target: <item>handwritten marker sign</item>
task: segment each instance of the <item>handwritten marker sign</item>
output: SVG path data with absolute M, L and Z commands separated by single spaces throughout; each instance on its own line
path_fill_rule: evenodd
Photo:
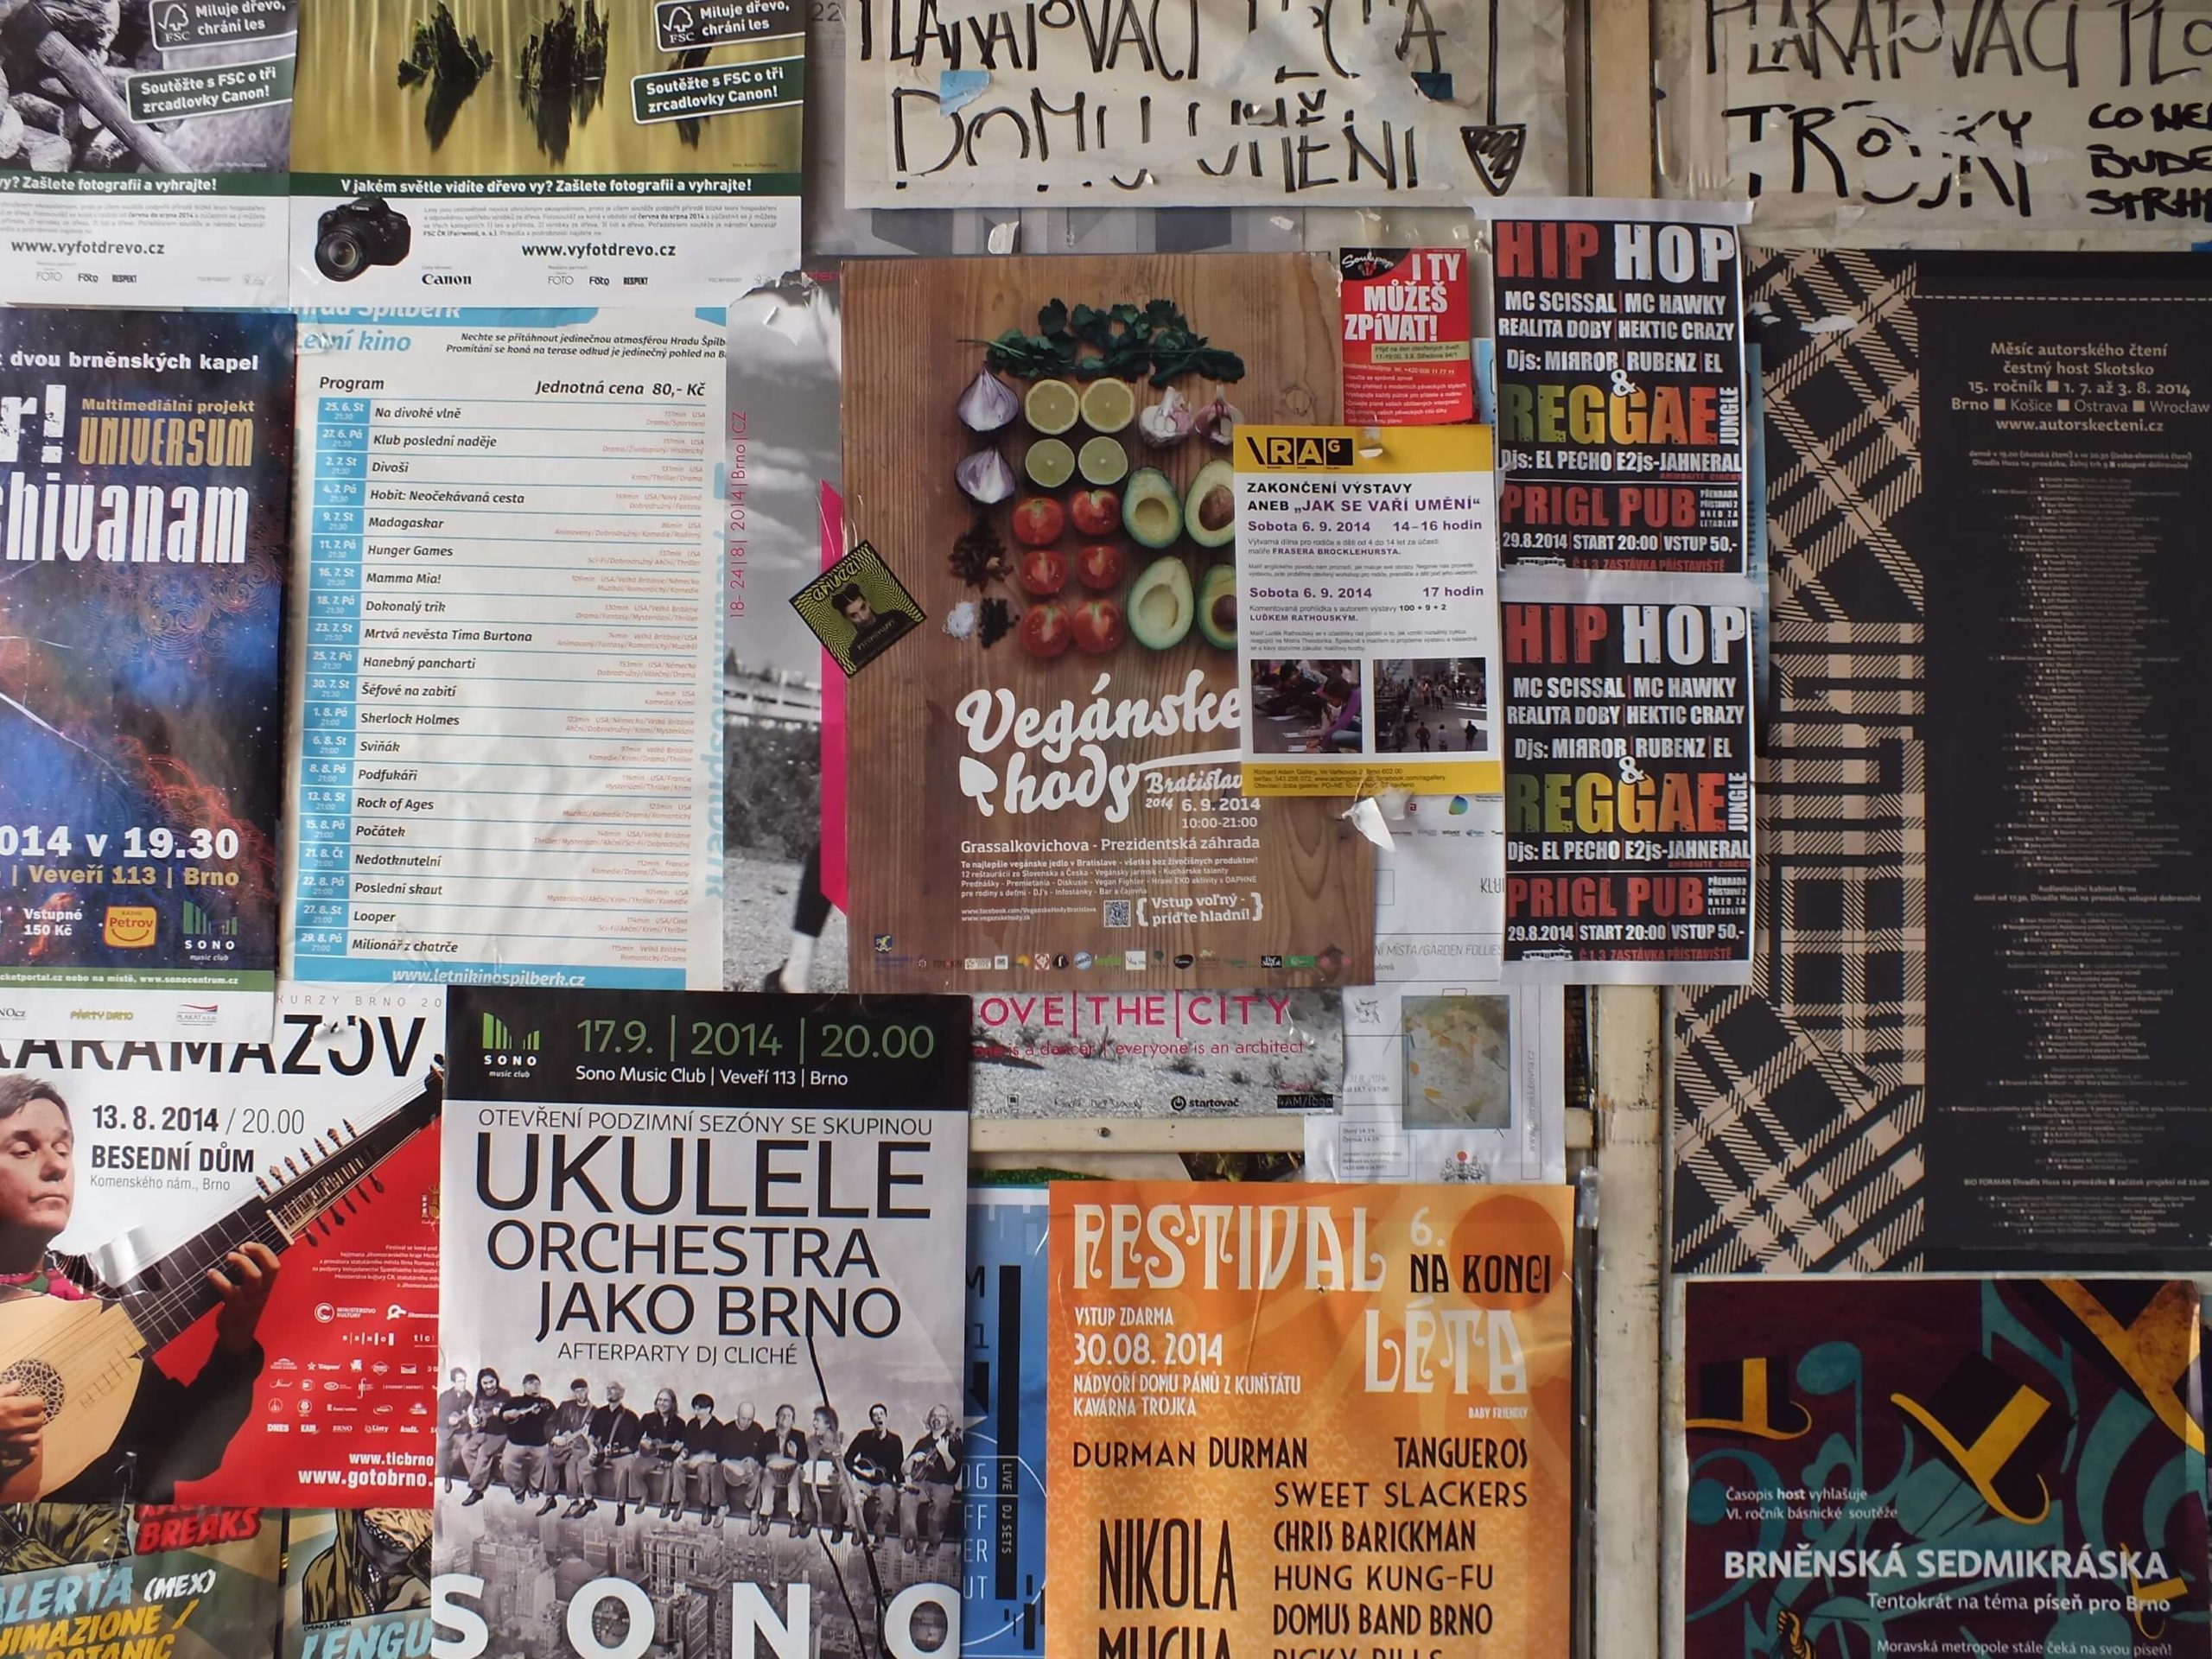
M 934 6 L 902 0 L 857 0 L 847 31 L 847 205 L 853 207 L 1261 205 L 1274 207 L 1463 204 L 1470 194 L 1545 194 L 1567 188 L 1563 8 L 1558 0 L 1478 0 L 1460 8 L 1395 0 L 1368 6 L 1250 10 L 1240 0 L 1078 0 L 1045 8 L 983 0 Z M 948 110 L 942 73 L 988 71 L 989 93 Z

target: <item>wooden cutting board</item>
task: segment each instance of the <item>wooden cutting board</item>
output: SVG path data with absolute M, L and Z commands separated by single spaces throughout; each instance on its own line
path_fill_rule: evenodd
M 945 616 L 959 601 L 997 595 L 1021 612 L 1033 602 L 1012 583 L 975 591 L 950 572 L 947 556 L 982 511 L 1014 556 L 1013 506 L 1033 491 L 1021 467 L 1032 434 L 1022 418 L 988 438 L 968 431 L 956 411 L 962 393 L 985 364 L 982 342 L 1010 328 L 1036 333 L 1038 309 L 1053 298 L 1100 307 L 1172 299 L 1213 346 L 1241 355 L 1247 372 L 1226 393 L 1249 423 L 1333 423 L 1338 416 L 1340 332 L 1334 271 L 1325 256 L 1294 254 L 865 261 L 844 269 L 843 425 L 848 538 L 873 543 L 930 619 L 854 677 L 848 686 L 849 887 L 852 985 L 859 990 L 1261 987 L 1372 981 L 1373 877 L 1368 843 L 1339 819 L 1340 800 L 1274 800 L 1194 824 L 1179 796 L 1148 806 L 1142 785 L 1125 821 L 1108 822 L 1104 805 L 985 816 L 960 785 L 969 741 L 954 710 L 972 690 L 1008 688 L 1022 707 L 1047 714 L 1065 701 L 1079 714 L 1096 696 L 1159 700 L 1183 690 L 1192 670 L 1216 696 L 1236 686 L 1236 654 L 1211 645 L 1195 626 L 1179 645 L 1155 652 L 1131 637 L 1109 654 L 1033 658 L 1013 634 L 988 648 L 944 632 Z M 1231 757 L 1163 773 L 1235 770 L 1236 728 L 1198 735 L 1109 741 L 1109 765 L 1226 750 Z M 957 463 L 995 436 L 1022 482 L 1012 501 L 980 510 L 956 486 Z M 1202 466 L 1229 453 L 1199 436 L 1154 450 L 1132 424 L 1121 434 L 1132 469 L 1156 466 L 1184 493 Z M 1103 838 L 1167 840 L 1211 835 L 1259 838 L 1256 861 L 1219 873 L 1218 860 L 1255 858 L 1252 851 L 1104 850 Z M 1089 845 L 1004 855 L 986 893 L 962 844 L 1015 840 Z M 1154 554 L 1117 531 L 1128 572 L 1113 597 L 1122 602 Z M 1144 950 L 1144 969 L 1076 970 L 1077 957 L 1121 955 Z M 1178 541 L 1197 592 L 1205 569 L 1234 553 L 1203 550 Z M 1184 924 L 1179 900 L 1225 897 L 1210 921 Z M 1195 406 L 1211 400 L 1213 383 L 1189 376 L 1174 384 Z M 1024 759 L 1032 771 L 1083 771 L 1080 755 L 1058 766 L 1033 749 Z M 1003 776 L 1012 742 L 976 757 Z M 1071 525 L 1058 544 L 1071 558 L 1089 540 Z M 1135 382 L 1139 410 L 1160 399 L 1147 378 Z M 1111 926 L 1116 899 L 1129 903 L 1129 926 Z M 1049 493 L 1066 504 L 1081 480 Z

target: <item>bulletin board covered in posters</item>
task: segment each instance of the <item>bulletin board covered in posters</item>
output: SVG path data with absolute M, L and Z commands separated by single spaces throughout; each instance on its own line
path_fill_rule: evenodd
M 1339 397 L 1335 282 L 1326 261 L 1311 256 L 1160 257 L 869 264 L 845 276 L 846 359 L 874 365 L 846 383 L 845 429 L 848 534 L 872 545 L 929 616 L 847 683 L 851 976 L 858 989 L 1039 986 L 1083 957 L 1101 986 L 1302 987 L 1370 979 L 1373 920 L 1368 844 L 1321 800 L 1252 802 L 1240 790 L 1235 618 L 1212 601 L 1234 588 L 1233 482 L 1224 440 L 1235 420 L 1331 419 Z

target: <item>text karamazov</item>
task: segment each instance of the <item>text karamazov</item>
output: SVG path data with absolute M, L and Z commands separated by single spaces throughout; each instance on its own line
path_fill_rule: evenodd
M 1723 1557 L 1723 1575 L 1728 1579 L 1894 1578 L 2009 1580 L 2045 1578 L 2094 1578 L 2113 1582 L 2158 1582 L 2168 1576 L 2159 1551 L 2141 1553 L 2127 1548 L 2070 1551 L 2063 1548 L 1992 1550 L 1938 1548 L 1923 1545 L 1907 1552 L 1899 1547 L 1822 1550 L 1804 1544 L 1785 1551 L 1726 1551 Z

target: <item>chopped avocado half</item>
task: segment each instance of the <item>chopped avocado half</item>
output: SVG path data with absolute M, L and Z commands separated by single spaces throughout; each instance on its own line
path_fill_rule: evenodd
M 1156 559 L 1141 572 L 1128 595 L 1127 613 L 1130 632 L 1145 645 L 1157 652 L 1170 649 L 1182 642 L 1191 629 L 1195 611 L 1192 588 L 1188 571 L 1179 557 L 1172 555 Z M 1166 499 L 1173 505 L 1172 493 Z
M 1217 459 L 1203 467 L 1190 487 L 1184 505 L 1185 529 L 1192 540 L 1202 547 L 1211 549 L 1225 546 L 1234 539 L 1236 518 L 1234 474 L 1230 462 Z
M 1141 468 L 1130 478 L 1123 492 L 1122 513 L 1125 530 L 1141 546 L 1159 551 L 1173 545 L 1184 528 L 1181 505 L 1172 481 L 1157 468 Z M 1189 590 L 1186 575 L 1184 589 Z
M 1237 645 L 1236 593 L 1234 567 L 1217 563 L 1205 573 L 1197 599 L 1197 623 L 1207 641 L 1224 651 L 1234 651 Z

